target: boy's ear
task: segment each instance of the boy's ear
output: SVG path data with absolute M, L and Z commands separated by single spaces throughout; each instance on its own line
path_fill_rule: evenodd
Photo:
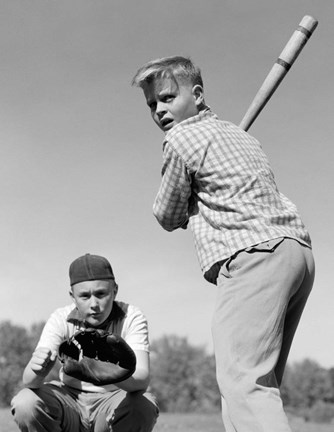
M 115 281 L 114 284 L 113 290 L 114 288 L 114 292 L 115 298 L 118 292 L 118 285 Z
M 202 86 L 198 84 L 194 86 L 193 85 L 192 92 L 193 96 L 194 96 L 197 107 L 201 107 L 204 103 L 204 91 Z

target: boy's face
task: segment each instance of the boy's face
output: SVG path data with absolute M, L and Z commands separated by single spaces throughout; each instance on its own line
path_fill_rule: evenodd
M 143 89 L 146 100 L 151 112 L 152 117 L 155 122 L 165 133 L 177 124 L 185 120 L 198 114 L 200 105 L 203 103 L 203 90 L 201 86 L 197 85 L 193 86 L 192 84 L 170 78 L 157 78 L 150 83 L 145 85 Z
M 113 306 L 113 302 L 116 296 L 117 290 L 117 286 L 114 281 L 106 280 L 96 280 L 92 281 L 86 281 L 78 283 L 72 286 L 72 290 L 69 292 L 72 298 L 77 307 L 80 317 L 89 325 L 93 327 L 97 327 L 103 323 L 108 317 L 111 312 Z

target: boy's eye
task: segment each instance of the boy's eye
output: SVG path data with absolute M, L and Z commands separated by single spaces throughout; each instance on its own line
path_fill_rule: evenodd
M 174 98 L 174 96 L 172 95 L 166 95 L 165 97 L 164 95 L 163 102 L 169 102 L 173 100 Z
M 110 291 L 109 290 L 101 289 L 102 290 L 98 290 L 94 292 L 95 297 L 99 298 L 103 298 L 109 295 L 110 293 Z

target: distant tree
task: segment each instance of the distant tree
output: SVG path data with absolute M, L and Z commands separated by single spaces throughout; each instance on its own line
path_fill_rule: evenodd
M 193 379 L 196 385 L 197 393 L 196 401 L 198 401 L 194 404 L 194 411 L 212 412 L 220 411 L 221 405 L 221 400 L 220 393 L 217 382 L 216 377 L 216 368 L 215 359 L 214 355 L 205 355 L 201 360 L 196 366 L 196 374 Z
M 32 324 L 29 330 L 30 343 L 32 348 L 32 350 L 34 350 L 39 340 L 43 329 L 45 325 L 45 323 L 46 322 L 42 321 L 40 322 L 39 322 Z
M 33 324 L 29 330 L 24 327 L 12 324 L 10 321 L 4 321 L 0 323 L 0 406 L 8 406 L 12 398 L 19 389 L 22 388 L 22 376 L 24 368 L 29 361 L 40 337 L 41 332 L 44 326 L 44 322 Z M 58 378 L 60 366 L 58 361 L 46 379 L 49 380 Z
M 11 324 L 11 321 L 5 321 L 0 324 L 0 406 L 6 406 L 9 404 L 11 399 L 20 386 L 23 369 L 29 360 L 31 353 L 31 342 L 27 331 L 24 327 Z
M 325 402 L 321 400 L 317 400 L 311 408 L 306 411 L 304 417 L 309 420 L 313 422 L 320 423 L 332 423 L 334 420 L 334 404 L 332 403 Z
M 329 377 L 332 389 L 332 395 L 331 402 L 334 403 L 334 368 L 330 368 L 328 372 L 329 373 Z
M 333 396 L 333 388 L 331 383 L 329 371 L 323 368 L 316 362 L 309 359 L 306 359 L 301 362 L 295 363 L 287 369 L 283 379 L 282 389 L 281 390 L 287 404 L 295 408 L 304 408 L 309 409 L 318 401 L 328 402 L 332 400 Z
M 199 347 L 194 347 L 189 344 L 186 338 L 171 335 L 165 336 L 152 343 L 152 377 L 151 384 L 152 390 L 158 398 L 160 407 L 162 411 L 180 412 L 199 411 L 212 411 L 218 408 L 220 401 L 219 393 L 215 379 L 215 374 L 214 359 L 207 356 L 204 349 Z

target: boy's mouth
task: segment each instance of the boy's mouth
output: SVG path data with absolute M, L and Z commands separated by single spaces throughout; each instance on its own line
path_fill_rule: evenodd
M 90 315 L 89 313 L 89 318 L 96 319 L 97 319 L 101 318 L 102 314 L 103 313 L 91 313 Z
M 165 118 L 160 121 L 160 126 L 161 124 L 162 129 L 169 129 L 173 122 L 173 119 L 169 118 Z

